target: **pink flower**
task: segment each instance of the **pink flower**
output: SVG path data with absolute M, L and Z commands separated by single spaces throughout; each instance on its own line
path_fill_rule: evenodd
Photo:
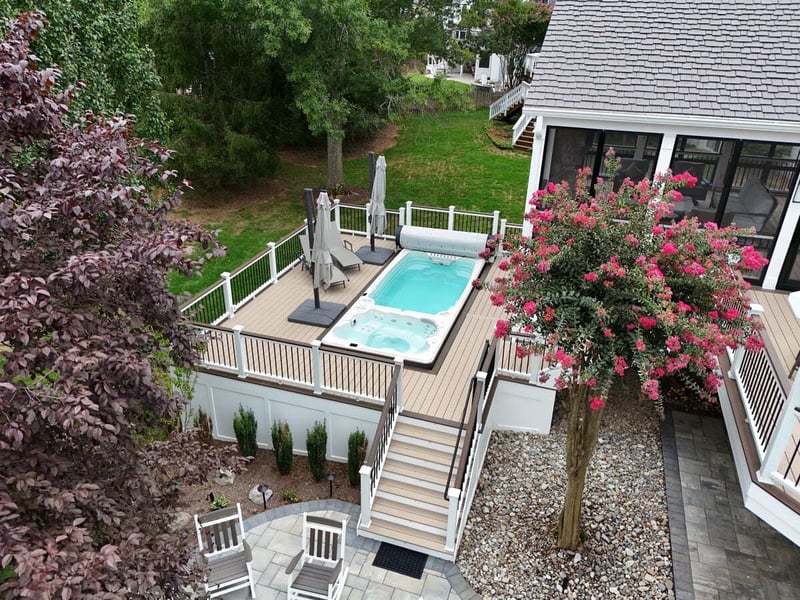
M 706 271 L 704 267 L 695 261 L 693 261 L 683 269 L 686 274 L 695 276 L 699 276 L 703 275 Z
M 655 235 L 659 235 L 663 233 L 664 229 L 661 225 L 657 225 L 652 228 L 652 233 Z
M 764 342 L 760 335 L 752 334 L 746 338 L 744 346 L 748 350 L 758 350 L 764 347 Z
M 722 318 L 730 320 L 736 319 L 739 315 L 739 310 L 734 307 L 731 307 L 722 312 Z
M 585 382 L 588 387 L 594 387 L 596 384 L 597 383 L 596 378 L 591 378 Z
M 496 325 L 494 336 L 499 339 L 505 337 L 509 334 L 510 330 L 510 326 L 508 321 L 504 320 L 497 320 Z
M 482 287 L 481 281 L 477 278 L 472 281 L 472 287 L 475 289 L 481 289 Z
M 524 313 L 528 316 L 532 316 L 535 313 L 536 309 L 536 303 L 533 301 L 528 301 L 523 305 L 523 309 Z
M 745 270 L 755 271 L 760 269 L 768 263 L 768 260 L 760 255 L 752 246 L 746 246 L 742 248 L 742 264 Z
M 609 328 L 605 328 L 603 331 L 603 333 L 605 337 L 612 337 L 613 335 L 613 333 L 611 329 Z
M 495 306 L 502 306 L 504 303 L 505 299 L 503 295 L 499 293 L 495 293 L 497 294 L 490 294 L 490 299 L 491 303 Z
M 666 346 L 670 351 L 675 352 L 679 351 L 681 347 L 680 338 L 674 335 L 667 338 L 666 342 Z
M 644 342 L 641 338 L 637 338 L 635 342 L 635 346 L 638 351 L 643 352 L 646 350 L 646 346 Z
M 664 255 L 671 255 L 676 254 L 680 251 L 671 241 L 662 245 L 661 250 Z
M 657 324 L 657 319 L 647 316 L 643 316 L 638 319 L 639 323 L 643 329 L 648 330 L 654 328 Z
M 544 316 L 544 320 L 548 322 L 552 321 L 555 317 L 555 312 L 552 307 L 548 306 L 545 310 Z
M 648 379 L 642 383 L 641 387 L 641 391 L 651 399 L 656 401 L 659 397 L 659 388 L 658 381 L 654 379 Z
M 587 281 L 593 281 L 597 280 L 598 276 L 595 272 L 591 272 L 584 275 L 584 279 Z
M 617 356 L 614 362 L 614 370 L 618 375 L 623 376 L 624 372 L 628 365 L 623 357 Z
M 593 397 L 590 403 L 590 409 L 593 410 L 598 410 L 602 409 L 605 405 L 604 400 L 600 397 Z
M 538 262 L 537 266 L 537 270 L 542 273 L 546 272 L 549 270 L 550 266 L 549 261 L 545 260 L 542 260 Z

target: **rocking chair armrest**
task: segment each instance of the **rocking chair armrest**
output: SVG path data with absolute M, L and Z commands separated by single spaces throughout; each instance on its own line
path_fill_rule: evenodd
M 243 540 L 242 542 L 243 544 L 243 548 L 245 556 L 245 560 L 247 563 L 252 562 L 252 550 L 250 546 L 247 541 Z
M 348 250 L 353 251 L 353 243 L 346 239 L 342 239 L 342 241 L 344 245 Z
M 341 557 L 336 564 L 336 566 L 332 569 L 330 574 L 328 578 L 328 584 L 331 585 L 335 583 L 338 578 L 343 566 L 343 560 Z
M 285 572 L 287 575 L 292 573 L 294 571 L 303 555 L 304 555 L 304 550 L 301 550 L 293 557 L 289 564 L 286 568 Z

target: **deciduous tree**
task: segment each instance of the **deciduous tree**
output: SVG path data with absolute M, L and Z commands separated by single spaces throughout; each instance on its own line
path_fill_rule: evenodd
M 139 41 L 139 24 L 135 0 L 0 0 L 0 17 L 10 19 L 25 11 L 43 10 L 50 24 L 32 43 L 32 48 L 42 64 L 59 66 L 65 82 L 84 81 L 84 86 L 70 105 L 75 115 L 79 116 L 89 109 L 110 114 L 116 112 L 137 115 L 136 129 L 138 135 L 159 140 L 166 134 L 166 121 L 157 95 L 160 85 L 150 48 Z
M 533 232 L 499 267 L 509 273 L 494 284 L 492 300 L 506 309 L 509 318 L 497 322 L 496 337 L 504 337 L 516 332 L 533 336 L 518 346 L 518 353 L 541 352 L 556 371 L 555 386 L 568 392 L 566 467 L 568 485 L 558 527 L 558 546 L 573 549 L 580 543 L 580 516 L 585 477 L 598 436 L 605 404 L 617 400 L 608 394 L 613 380 L 632 368 L 639 376 L 642 395 L 659 400 L 659 380 L 667 374 L 682 375 L 690 386 L 702 381 L 701 391 L 712 396 L 721 382 L 716 370 L 718 354 L 736 346 L 758 347 L 761 338 L 752 334 L 759 326 L 747 313 L 746 284 L 735 270 L 759 269 L 767 262 L 750 246 L 738 247 L 735 229 L 718 229 L 713 223 L 699 224 L 696 219 L 683 220 L 666 228 L 662 223 L 681 196 L 676 186 L 695 183 L 689 173 L 633 183 L 627 178 L 617 193 L 610 191 L 610 182 L 599 184 L 596 196 L 590 198 L 587 186 L 590 170 L 580 171 L 574 193 L 565 182 L 534 193 L 528 216 Z M 619 162 L 611 155 L 607 170 L 615 172 Z
M 192 559 L 193 531 L 169 529 L 177 485 L 204 478 L 214 465 L 237 466 L 237 460 L 204 449 L 191 434 L 174 431 L 185 402 L 186 384 L 176 373 L 193 365 L 198 341 L 181 317 L 175 298 L 167 291 L 165 275 L 169 268 L 191 273 L 207 254 L 194 255 L 192 243 L 218 253 L 214 239 L 195 227 L 166 218 L 170 209 L 179 204 L 180 190 L 168 191 L 173 174 L 161 166 L 169 152 L 135 137 L 126 118 L 88 114 L 73 125 L 68 125 L 70 88 L 61 89 L 57 68 L 40 68 L 28 44 L 42 29 L 41 15 L 26 14 L 14 22 L 0 49 L 0 298 L 0 567 L 12 567 L 14 576 L 0 585 L 3 598 L 186 598 L 198 580 L 202 565 Z

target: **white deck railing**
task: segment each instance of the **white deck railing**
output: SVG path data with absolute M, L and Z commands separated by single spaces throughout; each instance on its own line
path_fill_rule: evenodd
M 750 433 L 760 461 L 758 479 L 766 483 L 776 484 L 789 494 L 800 499 L 800 439 L 794 439 L 800 423 L 800 384 L 797 376 L 792 383 L 785 377 L 781 363 L 772 349 L 767 335 L 762 332 L 763 347 L 757 350 L 748 351 L 741 347 L 734 352 L 728 351 L 731 367 L 727 375 L 735 381 L 741 399 Z M 758 318 L 763 312 L 763 307 L 754 304 L 750 311 Z
M 211 326 L 195 325 L 202 338 L 204 346 L 200 364 L 205 367 L 230 372 L 243 379 L 252 378 L 293 385 L 320 394 L 324 392 L 371 402 L 383 403 L 395 366 L 392 361 L 363 357 L 320 349 L 321 344 L 317 339 L 310 344 L 295 343 L 243 332 L 241 325 L 230 329 Z
M 523 82 L 490 105 L 489 116 L 490 120 L 500 117 L 506 116 L 512 108 L 524 102 L 531 84 L 527 82 Z

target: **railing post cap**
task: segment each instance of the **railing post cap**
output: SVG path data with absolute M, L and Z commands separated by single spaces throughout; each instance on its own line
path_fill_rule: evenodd
M 321 340 L 317 339 L 316 339 L 311 342 L 311 346 L 317 348 L 319 348 L 321 345 Z
M 227 272 L 222 272 L 220 275 L 220 277 L 224 279 L 228 279 L 231 277 L 231 273 L 226 271 Z
M 243 325 L 236 325 L 232 327 L 232 330 L 239 333 L 243 331 L 244 329 Z
M 276 246 L 276 243 L 272 241 L 268 242 L 268 247 L 273 248 Z
M 750 305 L 750 309 L 749 309 L 751 313 L 762 314 L 764 314 L 764 309 L 763 305 L 756 303 L 751 303 Z
M 461 494 L 461 490 L 457 488 L 454 488 L 450 487 L 452 488 L 448 488 L 448 497 L 452 499 L 457 499 L 459 498 Z
M 359 474 L 362 475 L 371 475 L 372 469 L 369 465 L 362 465 L 359 470 Z
M 404 359 L 401 357 L 395 357 L 394 362 L 395 365 L 402 367 L 404 364 Z
M 488 375 L 486 372 L 480 371 L 475 374 L 476 378 L 480 381 L 484 381 L 486 380 Z

